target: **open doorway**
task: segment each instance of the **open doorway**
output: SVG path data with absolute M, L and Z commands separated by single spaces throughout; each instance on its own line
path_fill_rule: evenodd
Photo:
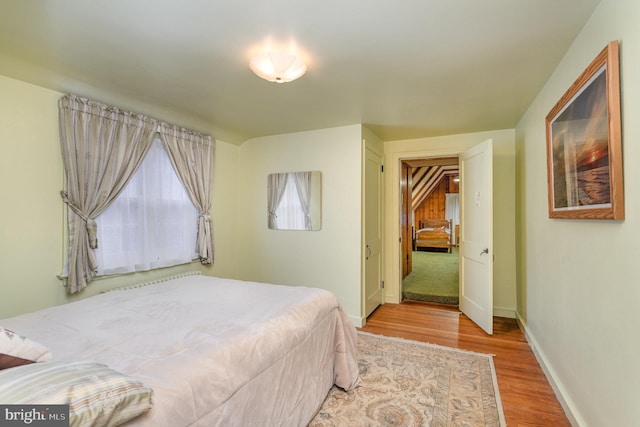
M 402 240 L 402 300 L 413 300 L 444 304 L 459 305 L 459 257 L 460 221 L 459 182 L 460 178 L 458 157 L 445 157 L 401 160 L 402 169 L 400 182 L 402 198 L 401 218 Z

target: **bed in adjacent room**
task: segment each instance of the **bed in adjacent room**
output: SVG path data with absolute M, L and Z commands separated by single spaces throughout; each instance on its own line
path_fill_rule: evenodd
M 451 220 L 441 219 L 426 219 L 419 221 L 419 229 L 415 232 L 414 243 L 414 250 L 427 249 L 446 249 L 447 253 L 452 253 L 453 242 L 452 227 Z
M 38 369 L 57 370 L 57 365 L 63 365 L 66 372 L 81 372 L 87 363 L 91 369 L 113 370 L 104 375 L 121 374 L 149 394 L 147 401 L 137 396 L 127 396 L 132 407 L 139 406 L 139 410 L 126 425 L 147 426 L 302 426 L 311 421 L 333 384 L 347 390 L 359 385 L 355 330 L 332 293 L 316 288 L 280 286 L 195 275 L 190 275 L 158 283 L 109 292 L 74 302 L 7 319 L 0 320 L 0 325 L 45 347 L 50 353 L 49 361 L 0 370 L 0 398 L 13 392 L 2 389 L 2 375 L 18 384 L 20 373 Z M 92 399 L 109 401 L 109 392 L 98 392 Z

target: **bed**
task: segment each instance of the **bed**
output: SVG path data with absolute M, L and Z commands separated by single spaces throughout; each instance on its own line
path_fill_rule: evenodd
M 451 220 L 441 219 L 427 219 L 419 221 L 419 229 L 415 231 L 414 244 L 414 250 L 427 249 L 446 249 L 447 253 L 452 253 L 453 240 L 452 237 L 452 227 Z
M 78 301 L 11 318 L 0 320 L 0 325 L 47 348 L 51 356 L 48 362 L 36 363 L 0 370 L 1 375 L 37 366 L 33 369 L 54 364 L 99 363 L 151 390 L 151 402 L 141 414 L 123 421 L 126 426 L 304 426 L 313 418 L 333 384 L 347 390 L 359 385 L 355 331 L 333 293 L 315 288 L 282 286 L 217 278 L 194 274 L 147 285 L 112 291 Z

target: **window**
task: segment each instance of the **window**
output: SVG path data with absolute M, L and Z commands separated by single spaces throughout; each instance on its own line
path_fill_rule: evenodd
M 122 192 L 109 208 L 96 219 L 98 226 L 98 247 L 95 252 L 98 265 L 98 275 L 103 275 L 147 270 L 190 262 L 198 257 L 196 252 L 197 219 L 198 213 L 173 168 L 160 139 L 156 138 L 135 174 Z

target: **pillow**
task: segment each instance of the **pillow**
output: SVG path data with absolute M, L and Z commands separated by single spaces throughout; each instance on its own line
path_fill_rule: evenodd
M 43 362 L 51 359 L 51 353 L 47 348 L 40 344 L 16 333 L 6 328 L 0 327 L 0 369 L 9 368 L 35 362 Z
M 137 380 L 111 369 L 107 365 L 93 362 L 44 362 L 15 367 L 0 371 L 0 401 L 4 404 L 69 404 L 70 426 L 117 426 L 142 414 L 152 407 L 153 390 Z

